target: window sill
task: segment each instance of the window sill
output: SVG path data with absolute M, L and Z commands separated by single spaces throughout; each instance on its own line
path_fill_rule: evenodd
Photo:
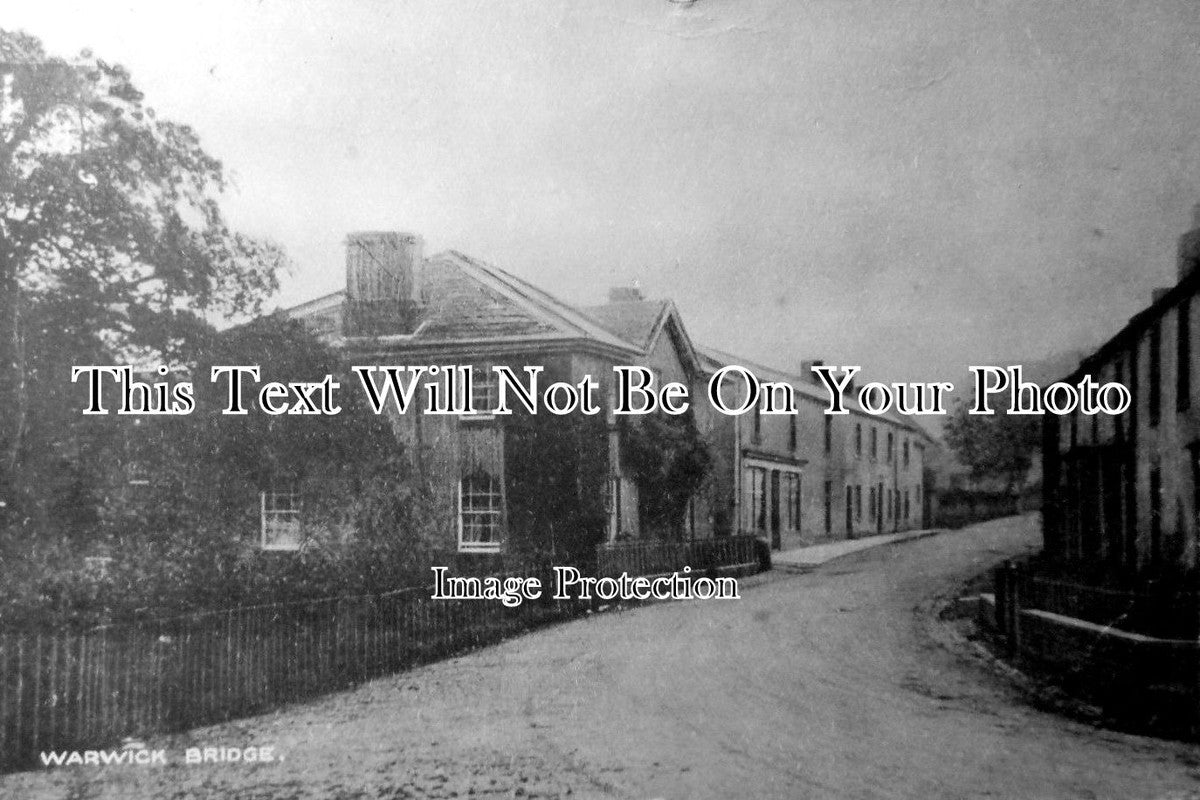
M 458 547 L 458 552 L 466 554 L 492 554 L 501 552 L 501 543 L 496 543 L 476 544 L 460 543 Z

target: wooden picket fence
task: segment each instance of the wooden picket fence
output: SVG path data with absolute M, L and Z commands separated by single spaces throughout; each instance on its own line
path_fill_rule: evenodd
M 497 601 L 433 601 L 429 586 L 378 594 L 236 608 L 151 621 L 108 626 L 82 632 L 0 633 L 0 772 L 36 765 L 40 751 L 93 749 L 118 744 L 124 737 L 140 737 L 226 721 L 315 696 L 495 642 L 525 630 L 588 611 L 588 603 L 552 600 L 553 591 L 545 591 L 542 599 L 510 608 Z M 651 542 L 604 547 L 607 568 L 622 564 L 633 575 L 753 561 L 753 549 L 726 539 L 721 545 L 654 548 Z M 542 569 L 508 574 L 540 576 L 544 587 L 552 587 L 552 576 Z
M 740 569 L 750 573 L 759 566 L 761 559 L 759 540 L 750 534 L 692 540 L 636 540 L 600 546 L 597 550 L 597 576 L 618 576 L 623 572 L 633 575 L 663 575 L 690 565 L 693 572 L 700 574 L 712 569 Z

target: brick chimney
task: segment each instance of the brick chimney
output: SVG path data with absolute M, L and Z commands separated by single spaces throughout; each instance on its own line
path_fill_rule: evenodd
M 1193 273 L 1196 267 L 1200 262 L 1200 204 L 1193 206 L 1192 228 L 1181 236 L 1178 241 L 1177 270 L 1177 280 L 1181 281 Z
M 628 286 L 614 287 L 610 288 L 608 295 L 608 301 L 611 303 L 636 302 L 641 301 L 645 299 L 639 287 L 636 283 L 634 285 Z
M 806 380 L 816 384 L 820 384 L 821 380 L 816 374 L 812 372 L 812 367 L 825 366 L 825 360 L 814 359 L 810 360 L 801 360 L 801 376 Z
M 354 232 L 346 237 L 346 281 L 347 303 L 345 321 L 346 335 L 363 336 L 412 333 L 418 321 L 420 301 L 420 270 L 423 259 L 424 240 L 416 234 L 398 232 Z
M 1157 303 L 1171 291 L 1171 287 L 1159 287 L 1154 289 L 1153 289 L 1151 294 L 1152 304 Z

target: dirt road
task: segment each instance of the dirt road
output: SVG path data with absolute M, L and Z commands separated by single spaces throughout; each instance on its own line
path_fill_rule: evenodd
M 0 778 L 0 797 L 324 797 L 821 798 L 1200 798 L 1200 748 L 1099 730 L 1032 709 L 1002 679 L 935 644 L 919 606 L 990 564 L 1037 542 L 1032 519 L 1003 521 L 851 556 L 804 575 L 770 575 L 745 582 L 741 601 L 664 604 L 564 624 L 480 652 L 257 719 L 193 732 L 163 743 L 175 763 L 158 768 L 63 768 Z M 183 747 L 272 744 L 287 760 L 268 765 L 182 765 Z

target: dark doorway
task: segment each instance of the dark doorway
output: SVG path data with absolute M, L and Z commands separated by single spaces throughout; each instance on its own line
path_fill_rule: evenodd
M 882 482 L 877 484 L 877 490 L 876 495 L 877 499 L 876 506 L 876 516 L 877 534 L 882 534 L 883 530 L 883 494 L 884 488 Z
M 770 484 L 770 510 L 769 523 L 771 535 L 771 545 L 773 549 L 781 549 L 782 544 L 781 539 L 780 487 L 781 483 L 779 470 L 772 470 Z
M 831 481 L 824 481 L 824 533 L 826 537 L 830 536 L 832 532 L 832 525 L 833 485 Z

